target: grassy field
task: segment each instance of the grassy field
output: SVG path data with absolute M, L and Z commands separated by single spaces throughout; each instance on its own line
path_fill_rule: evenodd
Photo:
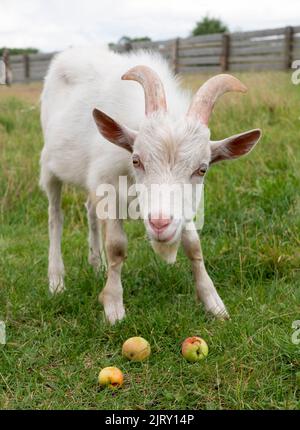
M 208 270 L 229 310 L 232 319 L 225 323 L 208 318 L 194 300 L 193 282 L 189 264 L 181 251 L 175 266 L 168 266 L 156 257 L 147 242 L 143 225 L 134 222 L 126 224 L 129 240 L 129 253 L 123 272 L 124 297 L 127 315 L 125 320 L 113 327 L 107 326 L 97 296 L 104 283 L 103 276 L 96 276 L 87 261 L 87 225 L 83 193 L 70 187 L 65 189 L 63 204 L 65 216 L 63 243 L 67 291 L 59 297 L 50 297 L 47 288 L 47 200 L 38 187 L 39 155 L 42 145 L 38 100 L 40 85 L 0 88 L 0 201 L 0 319 L 7 323 L 7 345 L 0 345 L 0 408 L 111 409 L 300 409 L 300 389 L 296 381 L 296 373 L 300 371 L 300 346 L 292 343 L 292 321 L 300 319 L 300 228 L 300 88 L 291 84 L 290 75 L 282 73 L 239 74 L 249 88 L 249 95 L 226 95 L 217 107 L 211 124 L 213 138 L 220 138 L 256 127 L 263 129 L 263 138 L 250 156 L 236 162 L 220 164 L 210 170 L 206 183 L 205 202 L 205 223 L 202 235 L 202 244 Z M 179 355 L 182 339 L 195 333 L 207 339 L 210 351 L 207 361 L 190 365 Z M 120 353 L 123 341 L 134 335 L 141 335 L 150 341 L 153 353 L 146 363 L 125 362 Z M 125 374 L 125 386 L 117 392 L 100 389 L 97 384 L 97 376 L 101 367 L 116 364 Z M 204 78 L 200 77 L 187 77 L 184 83 L 195 90 Z

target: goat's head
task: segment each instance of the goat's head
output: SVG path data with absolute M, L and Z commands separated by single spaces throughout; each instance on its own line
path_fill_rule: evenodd
M 214 105 L 218 98 L 226 92 L 233 91 L 246 92 L 246 87 L 237 79 L 231 75 L 221 74 L 209 79 L 196 93 L 185 116 L 175 122 L 168 113 L 166 99 L 163 85 L 156 72 L 145 66 L 136 66 L 123 75 L 122 80 L 134 80 L 140 83 L 143 87 L 145 95 L 145 108 L 146 116 L 138 132 L 127 128 L 97 109 L 93 112 L 96 123 L 100 132 L 106 139 L 132 153 L 132 166 L 137 183 L 145 185 L 144 189 L 148 191 L 147 196 L 151 196 L 151 207 L 141 192 L 139 198 L 146 228 L 155 250 L 161 254 L 169 261 L 174 260 L 183 228 L 191 219 L 195 213 L 198 204 L 197 193 L 181 193 L 181 203 L 185 212 L 178 216 L 179 211 L 170 203 L 179 200 L 172 198 L 172 192 L 177 194 L 178 188 L 184 189 L 184 184 L 190 184 L 193 191 L 197 184 L 203 183 L 204 176 L 209 166 L 221 160 L 234 159 L 248 153 L 255 145 L 261 136 L 261 130 L 257 129 L 232 136 L 220 141 L 211 141 L 208 123 Z M 153 199 L 153 183 L 159 186 L 154 193 Z

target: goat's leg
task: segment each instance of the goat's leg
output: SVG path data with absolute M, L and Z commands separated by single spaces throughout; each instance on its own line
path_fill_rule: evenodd
M 196 228 L 192 229 L 184 229 L 182 236 L 182 243 L 187 257 L 191 260 L 193 272 L 196 284 L 196 293 L 197 297 L 204 305 L 206 311 L 221 319 L 228 319 L 229 315 L 223 302 L 219 296 L 215 288 L 213 283 L 206 270 L 204 263 L 200 240 L 197 233 Z
M 49 175 L 47 181 L 42 184 L 48 197 L 49 205 L 48 209 L 49 227 L 49 258 L 48 267 L 49 289 L 52 294 L 64 291 L 64 266 L 61 253 L 61 239 L 63 220 L 63 216 L 61 208 L 61 195 L 62 183 L 54 175 Z
M 123 292 L 121 280 L 121 271 L 124 259 L 126 258 L 127 244 L 127 239 L 122 226 L 122 221 L 115 219 L 117 220 L 105 220 L 105 232 L 104 236 L 105 240 L 105 246 L 107 261 L 107 281 L 105 286 L 99 296 L 99 301 L 103 304 L 106 317 L 111 324 L 113 324 L 117 321 L 123 319 L 125 312 L 123 304 Z
M 96 203 L 94 199 L 89 195 L 86 205 L 88 219 L 89 233 L 89 254 L 88 258 L 89 262 L 94 268 L 97 272 L 101 266 L 106 267 L 106 261 L 104 249 L 103 226 L 103 221 L 101 221 L 97 218 L 96 209 Z

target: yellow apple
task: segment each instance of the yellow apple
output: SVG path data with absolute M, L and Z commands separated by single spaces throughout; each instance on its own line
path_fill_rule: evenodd
M 132 337 L 125 341 L 122 348 L 122 355 L 128 359 L 132 361 L 142 361 L 149 357 L 151 350 L 150 345 L 144 338 L 140 337 Z
M 118 388 L 123 385 L 124 377 L 123 379 L 123 374 L 119 368 L 115 367 L 106 367 L 101 370 L 98 377 L 98 381 L 101 386 L 108 386 L 111 388 Z
M 196 362 L 201 360 L 205 358 L 208 354 L 208 347 L 206 343 L 202 338 L 195 336 L 185 339 L 185 340 L 182 344 L 182 354 L 185 359 L 190 362 Z

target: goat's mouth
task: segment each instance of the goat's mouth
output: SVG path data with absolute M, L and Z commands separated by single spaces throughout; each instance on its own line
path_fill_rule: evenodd
M 177 241 L 181 231 L 180 225 L 173 225 L 166 229 L 167 230 L 159 231 L 153 231 L 150 226 L 146 224 L 146 229 L 150 240 L 163 244 L 171 244 Z
M 173 232 L 169 233 L 166 237 L 164 234 L 158 234 L 154 236 L 156 236 L 155 239 L 157 242 L 166 243 L 167 243 L 171 242 L 175 235 L 177 231 L 176 227 Z

